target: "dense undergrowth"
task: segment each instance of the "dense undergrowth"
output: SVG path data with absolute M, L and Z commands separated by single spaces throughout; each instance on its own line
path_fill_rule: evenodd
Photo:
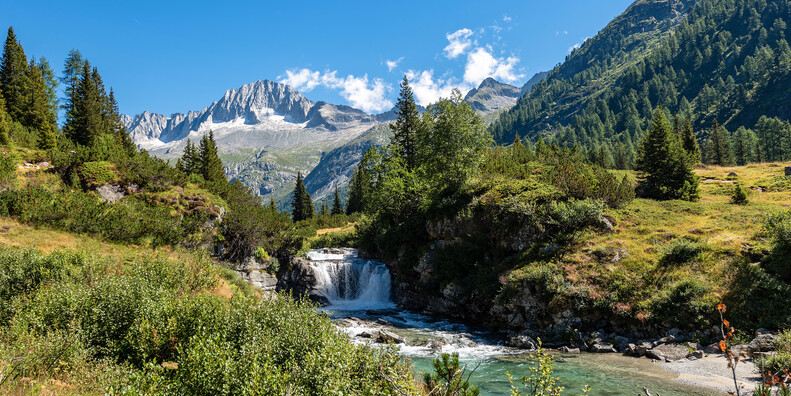
M 0 361 L 0 391 L 12 393 L 51 390 L 97 393 L 101 390 L 118 394 L 378 394 L 412 390 L 413 382 L 408 368 L 393 351 L 369 349 L 352 345 L 348 338 L 336 330 L 329 319 L 316 312 L 312 304 L 278 295 L 262 299 L 248 288 L 233 287 L 230 299 L 219 291 L 223 283 L 218 268 L 204 257 L 182 262 L 145 254 L 132 261 L 119 261 L 71 251 L 58 251 L 46 255 L 34 250 L 1 248 L 0 253 Z

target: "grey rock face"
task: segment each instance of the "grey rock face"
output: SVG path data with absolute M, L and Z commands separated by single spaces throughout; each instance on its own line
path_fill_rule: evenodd
M 506 343 L 509 346 L 529 350 L 535 350 L 538 343 L 531 337 L 527 335 L 518 335 L 510 338 Z
M 124 189 L 120 186 L 110 184 L 106 184 L 97 188 L 97 192 L 103 200 L 109 203 L 114 203 L 122 199 L 125 195 Z
M 469 103 L 475 111 L 486 113 L 514 106 L 517 100 L 522 94 L 519 88 L 506 84 L 501 83 L 491 78 L 487 78 L 480 84 L 478 88 L 473 89 L 466 95 L 464 100 Z
M 646 356 L 653 359 L 662 360 L 670 362 L 683 359 L 690 355 L 690 351 L 688 347 L 684 345 L 674 344 L 662 344 L 646 352 Z

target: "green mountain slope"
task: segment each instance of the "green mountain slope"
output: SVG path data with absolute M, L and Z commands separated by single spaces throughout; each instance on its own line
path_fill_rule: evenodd
M 678 1 L 642 0 L 635 3 L 596 36 L 570 55 L 564 63 L 556 68 L 512 109 L 490 128 L 499 142 L 511 142 L 515 133 L 535 139 L 539 135 L 554 136 L 559 143 L 578 144 L 591 148 L 604 143 L 612 146 L 619 142 L 633 146 L 646 126 L 646 119 L 658 105 L 691 118 L 697 130 L 708 128 L 715 118 L 732 131 L 741 126 L 753 127 L 761 115 L 789 119 L 791 99 L 787 87 L 791 85 L 791 50 L 787 44 L 791 36 L 787 23 L 791 18 L 791 7 L 787 0 L 725 0 Z

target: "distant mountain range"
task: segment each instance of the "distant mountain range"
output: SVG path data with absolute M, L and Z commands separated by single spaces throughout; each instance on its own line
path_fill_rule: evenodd
M 223 97 L 200 111 L 173 114 L 169 116 L 147 112 L 123 119 L 129 133 L 138 146 L 161 158 L 172 160 L 180 156 L 189 138 L 194 142 L 210 130 L 214 133 L 229 179 L 238 179 L 264 198 L 274 198 L 283 209 L 288 207 L 288 200 L 298 171 L 306 175 L 306 186 L 315 200 L 327 197 L 336 184 L 343 188 L 364 151 L 369 147 L 389 142 L 389 129 L 385 125 L 396 117 L 393 111 L 372 115 L 348 106 L 312 101 L 287 85 L 267 80 L 261 80 L 227 91 Z M 485 117 L 497 114 L 515 105 L 522 93 L 522 89 L 488 78 L 464 97 L 478 113 Z

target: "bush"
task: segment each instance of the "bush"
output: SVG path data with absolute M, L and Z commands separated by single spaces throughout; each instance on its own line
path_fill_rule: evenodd
M 738 182 L 735 186 L 731 196 L 731 202 L 735 204 L 741 205 L 745 205 L 749 203 L 748 195 L 746 190 Z
M 82 165 L 79 171 L 80 178 L 84 186 L 91 188 L 118 181 L 118 175 L 114 169 L 114 166 L 108 162 L 104 161 L 99 161 L 97 162 L 87 162 Z
M 769 373 L 773 375 L 781 375 L 787 372 L 791 372 L 791 329 L 787 329 L 779 334 L 775 344 L 776 355 L 765 355 L 758 358 L 755 363 L 760 374 Z
M 707 244 L 687 238 L 678 238 L 663 246 L 659 261 L 660 265 L 666 266 L 673 265 L 679 265 L 689 263 L 696 260 L 700 261 L 704 259 L 704 253 L 710 249 Z
M 787 211 L 780 213 L 776 213 L 768 216 L 764 226 L 772 241 L 772 249 L 769 255 L 762 264 L 767 271 L 778 275 L 787 282 L 791 282 L 791 211 Z
M 0 153 L 0 185 L 5 185 L 12 181 L 16 178 L 17 160 L 16 156 L 10 151 L 5 150 Z
M 182 262 L 146 257 L 120 263 L 75 253 L 42 254 L 31 250 L 0 249 L 0 274 L 10 281 L 1 283 L 5 320 L 0 323 L 0 361 L 22 361 L 20 369 L 40 382 L 56 378 L 76 387 L 75 394 L 102 389 L 110 393 L 153 394 L 280 394 L 290 392 L 307 395 L 336 394 L 372 394 L 415 393 L 414 384 L 408 368 L 393 349 L 374 350 L 356 346 L 308 301 L 294 301 L 290 297 L 277 295 L 265 299 L 237 293 L 230 299 L 213 294 L 219 275 L 209 260 L 202 258 Z M 3 394 L 18 385 L 18 377 L 1 386 Z M 42 274 L 30 282 L 18 274 Z M 84 378 L 93 378 L 96 383 L 86 382 Z
M 652 300 L 653 311 L 659 321 L 681 326 L 695 325 L 701 327 L 711 322 L 712 316 L 712 302 L 705 299 L 711 289 L 710 285 L 704 281 L 696 278 L 691 278 L 676 282 L 663 290 Z

